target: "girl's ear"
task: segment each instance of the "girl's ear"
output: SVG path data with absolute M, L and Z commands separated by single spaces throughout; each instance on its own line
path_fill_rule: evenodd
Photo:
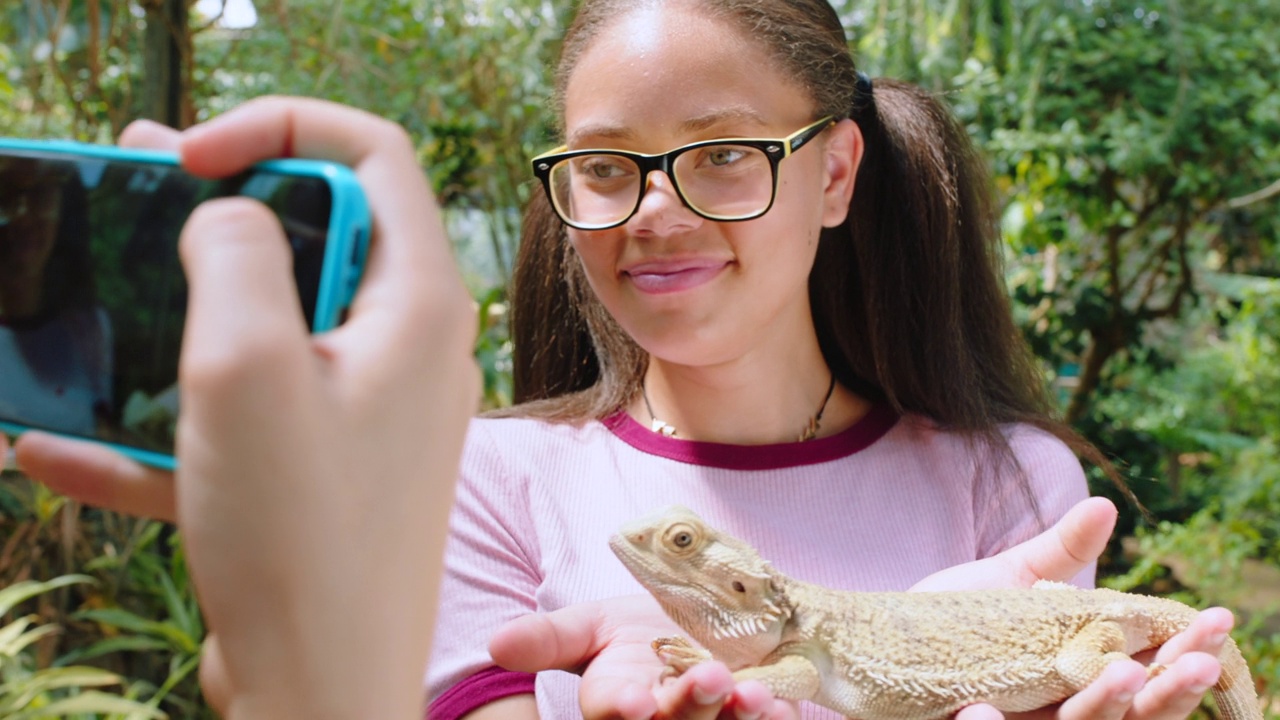
M 863 137 L 857 123 L 845 118 L 829 129 L 825 145 L 825 161 L 823 227 L 834 227 L 843 223 L 846 218 L 854 188 L 857 171 L 863 156 Z

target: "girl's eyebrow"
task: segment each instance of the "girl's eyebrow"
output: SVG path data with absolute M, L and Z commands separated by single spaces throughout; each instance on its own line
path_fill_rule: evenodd
M 743 105 L 720 108 L 708 113 L 691 118 L 681 123 L 680 130 L 694 132 L 708 129 L 722 123 L 732 122 L 752 124 L 758 127 L 765 127 L 767 123 L 762 115 L 753 108 Z
M 733 122 L 750 124 L 759 127 L 766 127 L 768 123 L 758 111 L 748 106 L 728 106 L 681 121 L 678 129 L 682 132 L 699 132 L 723 123 Z M 568 134 L 566 144 L 573 148 L 582 145 L 584 139 L 631 140 L 636 138 L 636 132 L 628 126 L 603 123 L 580 126 Z

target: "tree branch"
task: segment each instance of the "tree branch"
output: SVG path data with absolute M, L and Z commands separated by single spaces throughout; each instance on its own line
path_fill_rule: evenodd
M 1280 179 L 1265 187 L 1259 190 L 1246 195 L 1228 200 L 1227 206 L 1232 209 L 1239 209 L 1251 204 L 1265 200 L 1280 194 Z

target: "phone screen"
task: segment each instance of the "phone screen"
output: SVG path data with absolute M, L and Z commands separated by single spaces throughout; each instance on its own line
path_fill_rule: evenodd
M 313 319 L 325 256 L 333 192 L 325 179 L 258 170 L 221 181 L 196 178 L 174 166 L 150 162 L 15 154 L 0 157 L 0 421 L 165 454 L 172 453 L 178 408 L 177 371 L 187 292 L 176 243 L 185 221 L 199 202 L 218 196 L 243 195 L 261 200 L 278 214 L 293 250 L 295 277 L 308 323 Z

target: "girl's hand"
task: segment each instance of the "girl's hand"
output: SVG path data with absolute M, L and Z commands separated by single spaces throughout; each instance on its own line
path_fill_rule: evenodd
M 489 644 L 493 660 L 507 669 L 524 672 L 559 669 L 581 674 L 580 704 L 584 720 L 780 720 L 793 720 L 799 715 L 791 704 L 774 699 L 765 686 L 752 681 L 735 686 L 729 668 L 718 662 L 701 663 L 674 680 L 660 681 L 664 667 L 650 645 L 656 637 L 683 634 L 649 595 L 639 595 L 573 605 L 554 612 L 522 617 L 503 627 Z
M 958 713 L 955 720 L 1053 720 L 1183 720 L 1196 708 L 1207 689 L 1216 682 L 1220 669 L 1217 656 L 1233 623 L 1231 612 L 1218 608 L 1203 611 L 1192 626 L 1169 641 L 1156 652 L 1141 654 L 1133 661 L 1112 663 L 1090 686 L 1058 706 L 1032 712 L 1003 715 L 990 705 L 974 705 Z M 1114 526 L 1116 510 L 1108 501 L 1094 497 L 1079 504 L 1067 517 L 1077 516 L 1080 522 L 1065 524 L 1066 518 L 1050 531 L 996 556 L 955 567 L 934 574 L 915 586 L 914 590 L 964 590 L 1003 587 L 1029 587 L 1040 579 L 1064 581 L 1099 557 Z M 1153 659 L 1167 667 L 1163 673 L 1147 683 L 1145 663 Z
M 478 371 L 471 356 L 475 325 L 470 300 L 456 272 L 431 193 L 405 132 L 387 121 L 357 110 L 311 99 L 259 99 L 179 135 L 154 124 L 138 122 L 125 131 L 123 144 L 178 150 L 186 169 L 204 176 L 227 176 L 265 158 L 293 156 L 333 160 L 354 167 L 373 210 L 375 229 L 367 269 L 347 322 L 334 331 L 312 337 L 302 322 L 287 243 L 277 220 L 263 205 L 239 197 L 202 204 L 185 227 L 179 247 L 191 290 L 180 366 L 181 414 L 177 431 L 177 476 L 139 465 L 101 446 L 28 432 L 16 442 L 18 463 L 29 475 L 74 498 L 127 513 L 177 521 L 211 633 L 200 675 L 210 702 L 227 718 L 421 717 L 422 690 L 447 521 L 466 423 L 479 397 Z
M 957 714 L 957 720 L 1155 720 L 1184 720 L 1198 707 L 1204 695 L 1217 680 L 1221 670 L 1218 657 L 1233 622 L 1231 613 L 1221 608 L 1213 608 L 1202 612 L 1188 629 L 1173 638 L 1156 652 L 1140 654 L 1133 662 L 1114 662 L 1089 686 L 1060 705 L 1028 713 L 1012 713 L 1005 715 L 987 705 L 972 706 Z M 1165 671 L 1147 682 L 1145 664 L 1151 659 L 1166 666 Z
M 582 674 L 580 702 L 586 720 L 668 718 L 772 718 L 792 718 L 798 715 L 792 705 L 774 699 L 765 687 L 755 682 L 734 685 L 728 669 L 720 663 L 701 664 L 674 682 L 660 683 L 663 666 L 649 644 L 656 637 L 681 633 L 648 595 L 575 605 L 542 615 L 525 616 L 504 626 L 490 643 L 490 652 L 496 663 L 511 670 L 531 672 L 555 668 Z M 943 571 L 925 580 L 914 589 L 964 589 L 1031 584 L 1038 579 L 1068 580 L 1092 563 L 1105 546 L 1115 521 L 1116 510 L 1108 501 L 1096 499 L 1080 503 L 1047 532 L 997 556 Z M 964 719 L 980 720 L 982 715 Z

